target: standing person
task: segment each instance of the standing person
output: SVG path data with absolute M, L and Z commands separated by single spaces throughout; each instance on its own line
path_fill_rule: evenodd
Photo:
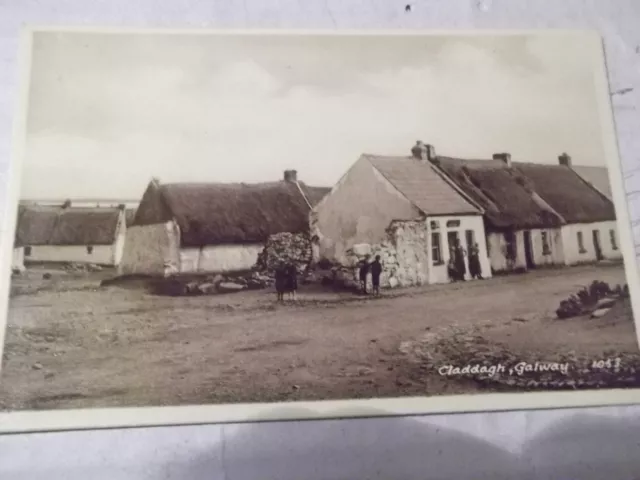
M 463 248 L 460 244 L 459 239 L 456 239 L 455 246 L 455 267 L 458 278 L 461 282 L 465 280 L 466 271 L 465 256 L 465 252 Z
M 380 262 L 380 255 L 376 255 L 374 262 L 372 262 L 370 267 L 371 271 L 372 281 L 372 286 L 373 294 L 377 296 L 380 294 L 380 278 L 382 271 L 382 266 Z
M 275 286 L 277 294 L 277 301 L 280 302 L 284 301 L 284 294 L 286 287 L 286 274 L 284 266 L 281 262 L 276 267 L 274 276 L 275 278 Z
M 456 269 L 456 253 L 455 249 L 452 245 L 449 250 L 449 259 L 447 267 L 448 275 L 451 282 L 456 282 L 458 279 L 458 275 Z
M 287 271 L 286 273 L 288 285 L 287 286 L 287 290 L 289 293 L 289 298 L 295 300 L 298 286 L 297 275 L 297 270 L 295 265 L 291 263 L 287 267 Z
M 477 243 L 475 243 L 470 247 L 469 254 L 469 268 L 470 274 L 472 279 L 483 279 L 482 274 L 480 261 L 479 256 L 479 247 Z
M 359 276 L 361 287 L 363 294 L 367 295 L 367 278 L 369 270 L 368 255 L 361 261 L 359 272 Z

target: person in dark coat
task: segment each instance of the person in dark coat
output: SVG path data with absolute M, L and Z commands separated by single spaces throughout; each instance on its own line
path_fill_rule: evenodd
M 447 266 L 447 270 L 449 278 L 451 282 L 456 282 L 458 279 L 458 275 L 456 271 L 456 265 L 455 260 L 456 254 L 455 250 L 452 245 L 449 251 L 449 260 Z
M 371 263 L 370 267 L 372 280 L 372 284 L 373 294 L 377 296 L 380 294 L 380 278 L 382 271 L 382 266 L 380 260 L 380 255 L 376 255 L 374 262 Z
M 295 300 L 297 290 L 298 286 L 297 275 L 297 270 L 294 264 L 288 264 L 286 271 L 286 279 L 287 283 L 286 290 L 289 294 L 289 298 Z
M 477 243 L 474 243 L 469 251 L 469 268 L 470 274 L 472 279 L 483 279 L 482 272 L 479 255 L 479 247 Z
M 275 287 L 277 294 L 277 301 L 280 302 L 284 301 L 284 295 L 286 288 L 286 273 L 284 264 L 280 263 L 276 268 L 274 274 L 275 283 Z
M 367 278 L 369 271 L 368 255 L 360 262 L 359 276 L 361 287 L 363 294 L 367 294 Z
M 467 272 L 466 268 L 465 259 L 465 255 L 466 253 L 460 244 L 459 240 L 457 239 L 455 249 L 455 267 L 458 280 L 463 281 L 465 280 L 465 276 Z

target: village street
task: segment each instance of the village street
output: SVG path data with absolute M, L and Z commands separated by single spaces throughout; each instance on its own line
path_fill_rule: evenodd
M 135 288 L 97 287 L 99 279 L 87 277 L 67 284 L 64 291 L 54 290 L 26 291 L 11 299 L 0 391 L 1 408 L 72 408 L 326 399 L 363 397 L 460 393 L 472 387 L 426 373 L 423 383 L 408 379 L 405 359 L 397 349 L 402 341 L 417 339 L 430 329 L 450 324 L 480 324 L 500 337 L 524 348 L 532 345 L 544 350 L 616 349 L 637 352 L 634 328 L 629 318 L 609 329 L 587 327 L 589 319 L 553 320 L 559 302 L 593 280 L 603 280 L 613 285 L 626 283 L 621 265 L 605 266 L 585 266 L 542 271 L 453 285 L 443 285 L 384 292 L 382 298 L 364 298 L 348 293 L 337 293 L 303 288 L 297 300 L 278 306 L 273 292 L 257 291 L 226 295 L 190 297 L 161 297 L 143 293 Z M 34 279 L 19 278 L 15 284 L 44 280 L 39 272 Z

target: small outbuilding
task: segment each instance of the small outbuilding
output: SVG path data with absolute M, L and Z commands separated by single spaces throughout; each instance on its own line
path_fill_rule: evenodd
M 298 181 L 296 170 L 287 170 L 282 181 L 253 184 L 195 183 L 177 183 L 161 184 L 156 178 L 150 182 L 137 209 L 127 235 L 123 259 L 119 271 L 122 275 L 144 274 L 151 275 L 167 275 L 177 273 L 208 272 L 240 272 L 253 268 L 269 236 L 282 232 L 297 233 L 309 233 L 309 214 L 312 207 L 328 190 L 320 187 L 310 187 Z
M 14 269 L 22 270 L 25 264 L 40 262 L 83 263 L 114 266 L 119 265 L 124 245 L 126 230 L 124 208 L 94 208 L 58 206 L 21 205 L 18 210 L 12 264 Z

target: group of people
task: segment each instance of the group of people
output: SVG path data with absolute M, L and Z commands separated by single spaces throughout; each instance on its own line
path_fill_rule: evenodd
M 282 262 L 275 268 L 275 287 L 277 294 L 277 301 L 284 301 L 285 294 L 289 294 L 289 299 L 295 299 L 296 294 L 298 287 L 297 274 L 297 270 L 294 264 Z
M 455 244 L 451 246 L 448 267 L 448 275 L 452 282 L 464 281 L 467 273 L 467 263 L 464 258 L 468 255 L 468 262 L 469 272 L 472 279 L 483 279 L 480 258 L 480 251 L 477 243 L 473 243 L 467 253 L 456 238 Z M 275 285 L 278 301 L 284 301 L 285 294 L 288 294 L 290 299 L 295 299 L 298 287 L 297 270 L 294 264 L 282 262 L 275 268 Z M 359 271 L 360 287 L 363 294 L 368 294 L 368 276 L 371 275 L 372 293 L 376 296 L 380 294 L 380 279 L 383 268 L 380 255 L 376 255 L 373 262 L 369 262 L 368 254 L 360 263 Z
M 450 247 L 450 255 L 448 267 L 448 274 L 452 282 L 464 281 L 467 271 L 465 259 L 467 254 L 457 238 L 455 244 Z M 468 257 L 469 273 L 472 279 L 483 279 L 480 261 L 480 251 L 477 243 L 473 243 L 473 245 L 469 248 Z
M 376 255 L 373 262 L 369 263 L 369 256 L 366 256 L 361 262 L 359 272 L 360 285 L 363 294 L 368 294 L 367 285 L 368 274 L 371 273 L 373 295 L 380 295 L 380 279 L 382 271 L 382 265 L 380 261 L 380 255 Z

